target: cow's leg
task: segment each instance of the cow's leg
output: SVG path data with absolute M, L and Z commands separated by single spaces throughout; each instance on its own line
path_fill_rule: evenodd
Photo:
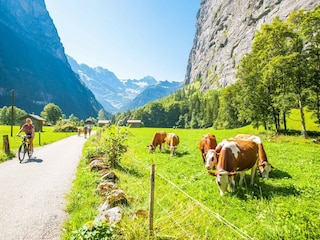
M 240 175 L 239 186 L 242 186 L 245 176 L 246 171 L 244 170 L 242 171 L 240 171 Z
M 229 178 L 228 178 L 232 193 L 233 192 L 235 192 L 235 175 L 231 175 L 233 176 L 229 176 Z
M 159 146 L 160 152 L 162 152 L 162 146 L 161 142 Z
M 170 146 L 170 156 L 173 156 L 174 154 L 174 147 L 172 146 Z
M 251 172 L 251 178 L 250 185 L 253 185 L 254 183 L 254 179 L 256 174 L 257 168 L 257 164 L 256 164 L 252 167 Z

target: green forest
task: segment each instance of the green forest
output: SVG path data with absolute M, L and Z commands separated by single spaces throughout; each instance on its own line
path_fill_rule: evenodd
M 292 12 L 285 22 L 276 17 L 271 24 L 264 24 L 254 37 L 251 51 L 243 57 L 237 67 L 236 82 L 225 88 L 219 88 L 201 92 L 200 88 L 202 80 L 201 78 L 179 90 L 174 94 L 146 105 L 138 109 L 117 114 L 112 117 L 112 122 L 119 124 L 124 123 L 129 119 L 140 119 L 146 127 L 206 128 L 213 127 L 217 129 L 236 128 L 249 124 L 256 126 L 262 126 L 266 129 L 273 129 L 278 132 L 287 129 L 286 120 L 292 109 L 299 109 L 303 136 L 308 135 L 305 123 L 305 111 L 311 112 L 316 124 L 320 124 L 320 7 L 314 10 L 308 11 L 301 10 Z M 213 82 L 220 78 L 213 71 L 207 74 L 214 76 Z

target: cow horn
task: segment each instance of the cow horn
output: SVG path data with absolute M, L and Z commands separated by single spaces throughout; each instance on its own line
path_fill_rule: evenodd
M 207 174 L 210 174 L 212 176 L 217 176 L 217 173 L 211 170 L 206 171 L 209 173 Z
M 233 176 L 237 174 L 237 172 L 233 171 L 234 172 L 230 172 L 229 171 L 228 176 Z

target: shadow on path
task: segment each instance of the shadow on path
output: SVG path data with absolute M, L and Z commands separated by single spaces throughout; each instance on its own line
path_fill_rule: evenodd
M 41 163 L 44 161 L 42 159 L 38 159 L 35 157 L 31 157 L 33 158 L 23 160 L 21 163 L 21 164 L 34 163 Z

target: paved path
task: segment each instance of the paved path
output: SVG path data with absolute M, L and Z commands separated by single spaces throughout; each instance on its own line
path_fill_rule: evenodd
M 18 159 L 14 159 L 0 164 L 0 240 L 35 240 L 46 239 L 51 240 L 60 238 L 62 224 L 67 217 L 65 210 L 66 203 L 65 196 L 71 188 L 73 179 L 76 172 L 76 168 L 81 157 L 82 150 L 85 140 L 83 137 L 73 136 L 51 144 L 35 149 L 33 158 L 28 162 L 20 164 Z

